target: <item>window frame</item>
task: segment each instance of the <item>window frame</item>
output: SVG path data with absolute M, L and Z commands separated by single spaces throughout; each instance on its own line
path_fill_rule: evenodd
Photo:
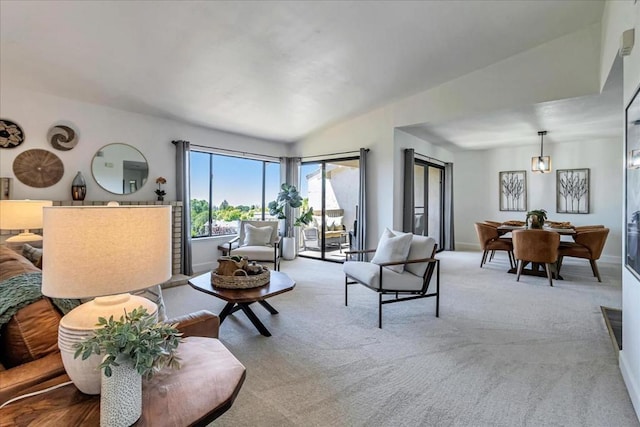
M 267 184 L 267 168 L 269 164 L 281 166 L 279 161 L 266 159 L 259 156 L 254 157 L 237 155 L 224 154 L 219 152 L 203 150 L 192 150 L 190 152 L 190 156 L 195 153 L 202 155 L 208 155 L 208 208 L 208 223 L 213 224 L 212 208 L 213 204 L 213 183 L 215 178 L 214 173 L 214 156 L 239 159 L 257 162 L 261 163 L 261 176 L 262 180 L 261 187 L 261 213 L 260 217 L 264 222 L 269 201 L 266 200 Z M 195 236 L 191 235 L 191 239 L 201 239 L 232 236 L 238 233 L 228 234 L 212 234 L 213 228 L 210 226 L 207 234 Z M 191 169 L 189 172 L 190 183 L 189 194 L 190 199 L 194 199 L 191 196 Z M 191 231 L 192 224 L 191 222 L 188 227 Z

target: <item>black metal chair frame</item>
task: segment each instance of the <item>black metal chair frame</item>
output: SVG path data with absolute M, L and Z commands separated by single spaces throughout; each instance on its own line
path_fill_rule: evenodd
M 405 301 L 432 297 L 436 297 L 436 317 L 439 317 L 440 269 L 440 260 L 433 258 L 437 249 L 437 245 L 435 245 L 433 250 L 432 257 L 428 258 L 395 262 L 391 262 L 379 264 L 379 276 L 380 278 L 378 287 L 372 287 L 359 281 L 355 278 L 345 273 L 345 306 L 348 306 L 348 286 L 354 284 L 360 284 L 378 293 L 378 327 L 382 329 L 382 305 L 387 304 Z M 386 290 L 383 286 L 383 268 L 387 266 L 418 263 L 424 263 L 429 262 L 429 264 L 423 276 L 423 286 L 419 291 L 413 290 Z M 349 251 L 345 252 L 348 258 L 355 254 L 366 254 L 376 252 L 375 248 L 370 250 L 354 251 Z M 431 293 L 427 293 L 434 271 L 436 274 L 436 291 Z M 394 295 L 393 299 L 384 299 L 383 295 Z M 402 297 L 400 295 L 408 295 Z

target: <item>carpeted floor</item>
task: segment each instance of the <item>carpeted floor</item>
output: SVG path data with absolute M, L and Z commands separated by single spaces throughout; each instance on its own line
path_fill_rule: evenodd
M 384 306 L 382 331 L 377 328 L 377 294 L 361 286 L 350 286 L 350 306 L 344 306 L 342 265 L 299 258 L 282 264 L 282 269 L 298 283 L 295 290 L 268 300 L 281 313 L 272 317 L 260 306 L 254 309 L 274 336 L 268 338 L 261 336 L 240 312 L 230 316 L 221 327 L 221 340 L 247 368 L 247 379 L 233 407 L 214 423 L 224 426 L 640 426 L 625 387 L 599 306 L 621 307 L 621 266 L 599 263 L 603 284 L 592 277 L 588 262 L 566 260 L 563 270 L 564 281 L 555 281 L 552 289 L 544 278 L 524 276 L 516 283 L 515 276 L 507 273 L 508 261 L 502 254 L 480 270 L 480 252 L 447 252 L 437 255 L 442 261 L 440 318 L 434 318 L 434 299 L 424 299 Z M 225 303 L 183 285 L 163 291 L 169 317 L 204 308 L 218 313 Z

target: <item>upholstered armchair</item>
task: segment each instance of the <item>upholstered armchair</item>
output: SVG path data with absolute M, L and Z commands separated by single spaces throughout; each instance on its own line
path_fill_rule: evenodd
M 594 277 L 601 283 L 601 279 L 596 262 L 600 257 L 610 230 L 607 228 L 601 227 L 587 229 L 576 233 L 573 237 L 575 242 L 563 242 L 559 249 L 558 260 L 558 274 L 562 266 L 563 257 L 572 257 L 581 258 L 589 260 Z
M 517 261 L 517 281 L 519 281 L 525 262 L 544 264 L 547 276 L 550 286 L 553 286 L 551 266 L 558 260 L 558 250 L 560 243 L 560 235 L 556 232 L 537 229 L 523 229 L 512 231 L 513 248 L 515 257 Z
M 228 247 L 227 255 L 234 256 L 246 256 L 250 261 L 269 262 L 274 263 L 274 270 L 280 270 L 280 249 L 279 251 L 280 238 L 278 234 L 278 221 L 257 221 L 241 220 L 239 226 L 238 236 L 227 243 Z
M 486 223 L 475 223 L 476 232 L 478 236 L 481 249 L 483 252 L 480 265 L 481 268 L 487 261 L 487 257 L 490 250 L 492 253 L 491 258 L 493 258 L 493 253 L 496 251 L 506 251 L 508 256 L 509 262 L 511 268 L 515 267 L 515 263 L 513 255 L 513 245 L 510 239 L 501 238 L 497 230 L 497 227 Z
M 378 327 L 382 329 L 382 305 L 392 303 L 422 298 L 436 297 L 436 317 L 439 317 L 439 291 L 440 285 L 439 260 L 434 258 L 437 246 L 434 238 L 395 231 L 386 229 L 381 238 L 377 249 L 346 252 L 348 261 L 343 264 L 343 270 L 345 274 L 345 306 L 348 305 L 348 286 L 358 283 L 378 293 Z M 353 261 L 349 259 L 355 254 L 374 254 L 372 261 Z M 435 292 L 427 293 L 434 272 L 436 277 Z M 391 298 L 386 297 L 391 294 Z

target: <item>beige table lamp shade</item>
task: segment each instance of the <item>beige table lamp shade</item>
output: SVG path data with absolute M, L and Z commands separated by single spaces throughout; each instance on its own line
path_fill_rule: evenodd
M 42 293 L 50 297 L 65 298 L 86 298 L 124 293 L 145 288 L 165 282 L 171 278 L 171 206 L 74 206 L 70 207 L 49 207 L 44 209 L 44 225 L 47 235 L 43 245 L 43 268 Z
M 38 200 L 0 200 L 0 229 L 9 230 L 25 230 L 19 235 L 8 238 L 7 241 L 12 242 L 24 241 L 41 240 L 42 236 L 36 235 L 28 232 L 29 229 L 39 229 L 43 228 L 43 208 L 52 205 L 52 201 Z

